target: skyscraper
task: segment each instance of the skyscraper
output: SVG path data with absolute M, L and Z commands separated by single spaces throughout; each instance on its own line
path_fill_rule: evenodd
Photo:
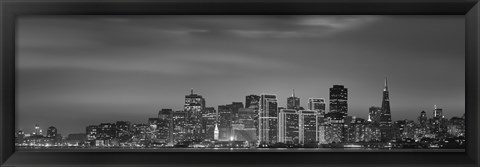
M 218 140 L 229 140 L 231 135 L 232 114 L 232 109 L 231 105 L 219 105 L 218 108 L 218 122 L 219 136 Z
M 433 116 L 434 119 L 438 119 L 443 118 L 443 109 L 439 108 L 438 109 L 436 105 L 434 105 Z
M 158 137 L 161 141 L 166 143 L 170 145 L 173 145 L 173 113 L 172 109 L 161 109 L 158 113 L 158 118 L 157 129 L 159 137 Z
M 369 121 L 377 125 L 380 123 L 380 119 L 382 111 L 381 113 L 381 107 L 375 106 L 373 106 L 369 108 L 369 112 L 368 121 Z
M 259 109 L 259 142 L 262 143 L 272 144 L 277 142 L 278 141 L 277 137 L 278 119 L 278 114 L 277 109 L 278 105 L 276 95 L 270 94 L 261 94 Z
M 253 95 L 250 95 L 246 96 L 245 104 L 245 108 L 250 108 L 254 110 L 253 116 L 254 124 L 256 131 L 257 134 L 259 131 L 258 127 L 259 121 L 258 123 L 259 117 L 259 106 L 260 96 L 251 94 Z
M 385 79 L 385 86 L 383 92 L 382 106 L 381 111 L 380 124 L 383 125 L 390 125 L 392 124 L 391 117 L 390 105 L 389 98 L 389 93 L 387 83 L 387 79 Z
M 443 113 L 443 109 L 439 108 L 438 109 L 436 105 L 434 105 L 432 124 L 433 128 L 433 131 L 437 136 L 444 135 L 447 129 L 447 121 L 444 117 Z
M 298 110 L 290 109 L 281 109 L 278 118 L 279 116 L 279 127 L 278 142 L 292 144 L 298 144 L 299 142 L 299 115 L 297 111 Z
M 243 141 L 256 142 L 257 140 L 257 131 L 255 127 L 253 117 L 254 119 L 254 109 L 250 108 L 240 108 L 238 111 L 238 120 L 233 124 L 232 125 L 232 132 L 235 141 Z
M 204 139 L 209 140 L 216 140 L 214 139 L 215 131 L 215 126 L 218 120 L 217 113 L 214 107 L 205 107 L 204 111 L 202 115 L 202 132 L 204 132 Z
M 292 95 L 292 96 L 287 98 L 287 109 L 297 109 L 297 111 L 300 107 L 300 98 L 296 97 L 295 94 L 295 90 L 293 90 Z
M 318 116 L 318 112 L 313 110 L 300 110 L 299 113 L 299 140 L 300 144 L 314 144 L 318 142 L 317 136 L 318 130 L 318 124 L 317 126 L 318 121 L 317 120 Z
M 427 122 L 428 120 L 427 115 L 425 111 L 422 111 L 420 114 L 420 116 L 418 118 L 419 123 L 422 128 L 426 127 L 427 126 Z
M 329 117 L 334 120 L 342 120 L 347 116 L 348 110 L 348 102 L 347 104 L 348 96 L 348 89 L 346 88 L 342 85 L 333 85 L 333 86 L 330 90 L 330 111 L 331 112 L 327 113 L 326 117 Z
M 180 110 L 182 111 L 177 111 L 173 112 L 173 125 L 174 123 L 173 132 L 173 136 L 175 141 L 174 143 L 185 141 L 187 138 L 186 133 L 187 135 L 186 123 L 187 125 L 187 115 L 188 115 L 186 111 Z
M 259 105 L 260 96 L 256 95 L 249 95 L 247 96 L 246 97 L 245 104 L 245 108 L 250 108 L 257 109 L 258 111 Z
M 380 122 L 381 140 L 385 142 L 390 140 L 393 139 L 394 135 L 393 132 L 393 128 L 391 119 L 391 115 L 389 98 L 389 94 L 387 82 L 387 79 L 385 79 L 385 83 L 383 93 L 382 104 L 381 109 Z
M 231 102 L 233 103 L 229 106 L 232 108 L 232 119 L 233 123 L 237 123 L 239 119 L 239 109 L 243 108 L 243 103 L 241 102 Z
M 202 135 L 201 122 L 201 114 L 205 107 L 205 100 L 201 95 L 195 94 L 193 93 L 193 89 L 191 89 L 191 94 L 185 96 L 185 102 L 184 109 L 187 113 L 187 121 L 186 125 L 187 133 L 187 138 L 193 140 L 202 140 L 203 134 Z
M 325 111 L 325 99 L 323 98 L 309 98 L 308 101 L 308 110 L 315 110 L 321 113 L 324 113 Z

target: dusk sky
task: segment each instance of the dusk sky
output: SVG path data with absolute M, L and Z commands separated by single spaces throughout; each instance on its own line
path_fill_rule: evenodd
M 207 106 L 216 107 L 233 102 L 245 102 L 245 96 L 252 94 L 271 93 L 277 95 L 279 106 L 286 106 L 287 97 L 291 96 L 293 88 L 301 101 L 301 106 L 306 108 L 308 97 L 318 97 L 328 99 L 330 87 L 335 84 L 343 85 L 348 88 L 348 115 L 367 119 L 369 106 L 381 106 L 384 79 L 388 76 L 392 120 L 409 119 L 417 121 L 418 114 L 424 109 L 431 119 L 434 104 L 443 109 L 445 117 L 462 116 L 465 111 L 465 37 L 464 16 L 356 16 L 50 16 L 20 17 L 17 26 L 17 128 L 30 133 L 36 123 L 45 131 L 50 126 L 55 126 L 63 136 L 72 133 L 85 133 L 85 126 L 125 120 L 135 123 L 146 123 L 149 117 L 156 117 L 158 110 L 165 108 L 183 110 L 184 96 L 190 93 L 190 88 L 205 98 Z

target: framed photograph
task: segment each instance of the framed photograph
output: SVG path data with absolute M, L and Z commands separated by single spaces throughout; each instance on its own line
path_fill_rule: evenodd
M 463 1 L 444 0 L 430 1 L 404 1 L 400 0 L 378 1 L 196 1 L 5 1 L 1 3 L 2 18 L 1 119 L 0 158 L 2 166 L 244 166 L 248 165 L 275 166 L 283 165 L 308 166 L 479 166 L 478 125 L 479 4 L 477 0 Z

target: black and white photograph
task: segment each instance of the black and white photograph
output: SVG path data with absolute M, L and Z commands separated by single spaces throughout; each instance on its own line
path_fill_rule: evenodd
M 465 119 L 465 18 L 461 15 L 73 15 L 18 16 L 16 38 L 16 78 L 15 147 L 17 151 L 60 150 L 78 151 L 91 150 L 114 150 L 160 151 L 193 150 L 215 151 L 220 150 L 261 151 L 330 151 L 334 150 L 385 151 L 464 151 L 466 142 Z

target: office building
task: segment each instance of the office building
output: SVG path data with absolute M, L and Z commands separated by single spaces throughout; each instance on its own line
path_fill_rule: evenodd
M 342 85 L 333 85 L 333 86 L 330 90 L 330 112 L 326 114 L 326 116 L 334 120 L 342 120 L 347 116 L 348 110 L 348 89 L 346 88 Z
M 325 112 L 325 99 L 323 98 L 309 98 L 308 101 L 308 110 L 314 110 L 324 114 Z
M 292 96 L 287 98 L 287 109 L 296 109 L 296 110 L 300 109 L 300 98 L 299 98 L 295 96 L 295 92 L 293 89 Z
M 300 144 L 311 144 L 318 143 L 318 134 L 317 136 L 318 128 L 318 124 L 317 126 L 318 121 L 317 119 L 319 114 L 317 111 L 313 110 L 300 110 L 299 113 L 299 140 Z
M 282 143 L 291 144 L 299 144 L 299 126 L 300 128 L 299 121 L 299 115 L 297 110 L 291 109 L 281 109 L 278 118 L 279 125 L 278 136 L 278 142 Z
M 205 106 L 205 100 L 201 95 L 195 94 L 193 93 L 193 89 L 191 89 L 191 93 L 190 94 L 185 96 L 185 99 L 184 110 L 187 114 L 186 122 L 185 126 L 186 130 L 186 136 L 188 140 L 203 140 L 203 135 L 201 125 L 201 121 L 202 111 L 204 110 Z
M 173 145 L 173 110 L 171 109 L 162 109 L 158 112 L 158 116 L 157 131 L 158 135 L 157 140 L 158 138 L 160 142 L 165 143 L 171 145 Z
M 376 125 L 379 125 L 380 123 L 381 111 L 382 113 L 381 107 L 375 106 L 373 106 L 369 108 L 369 112 L 368 119 L 367 121 L 371 122 Z
M 261 94 L 260 96 L 259 113 L 259 142 L 262 143 L 269 144 L 273 144 L 277 142 L 278 140 L 278 135 L 277 131 L 278 127 L 278 104 L 276 95 L 270 94 Z

